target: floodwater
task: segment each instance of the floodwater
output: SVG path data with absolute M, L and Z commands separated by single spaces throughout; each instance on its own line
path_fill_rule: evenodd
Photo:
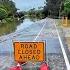
M 37 21 L 36 19 L 29 19 L 28 17 L 27 19 L 21 20 L 21 22 L 19 22 L 18 24 L 17 23 L 13 23 L 13 24 L 10 23 L 10 24 L 4 24 L 4 26 L 0 27 L 0 52 L 2 52 L 3 51 L 4 52 L 4 51 L 7 52 L 7 51 L 12 51 L 12 48 L 10 46 L 12 46 L 12 41 L 14 38 L 19 39 L 19 37 L 18 37 L 19 35 L 21 36 L 27 32 L 28 33 L 26 29 L 27 27 L 29 27 L 30 25 L 35 24 L 35 21 Z M 22 38 L 24 40 L 23 38 Z M 29 31 L 29 30 L 28 31 Z M 24 37 L 24 36 L 23 36 Z M 17 38 L 16 37 L 17 37 Z M 21 38 L 20 38 L 21 39 Z
M 16 21 L 16 23 L 12 22 L 14 23 L 9 23 L 0 25 L 0 36 L 6 35 L 11 33 L 14 32 L 21 30 L 27 27 L 28 27 L 36 21 L 26 18 L 28 19 L 20 20 L 21 21 L 17 23 Z
M 14 65 L 15 65 L 14 56 L 12 56 L 12 51 L 14 51 L 13 46 L 13 41 L 26 41 L 24 42 L 29 41 L 34 41 L 36 38 L 36 41 L 46 41 L 46 60 L 49 64 L 49 65 L 51 68 L 51 70 L 56 70 L 55 67 L 57 67 L 57 70 L 62 70 L 63 67 L 63 70 L 66 70 L 64 61 L 60 45 L 58 37 L 55 26 L 54 25 L 54 21 L 51 19 L 45 18 L 47 19 L 43 19 L 41 20 L 36 22 L 35 20 L 35 22 L 30 20 L 31 19 L 26 19 L 22 22 L 24 23 L 19 24 L 16 28 L 14 32 L 4 36 L 0 37 L 0 52 L 2 53 L 1 55 L 3 56 L 0 56 L 1 57 L 0 61 L 1 59 L 0 68 L 2 70 L 8 70 L 8 68 Z M 37 62 L 34 66 L 35 66 L 35 68 L 33 67 L 32 69 L 32 63 L 30 64 L 31 63 L 27 64 L 28 65 L 24 66 L 25 69 L 23 70 L 29 70 L 27 69 L 32 70 L 37 70 L 37 69 L 38 65 L 41 66 L 40 65 L 39 63 L 37 66 Z M 45 25 L 42 31 L 41 30 L 44 24 L 45 24 Z M 4 54 L 9 53 L 10 55 L 8 56 Z M 41 31 L 40 36 L 39 33 L 40 31 Z M 29 23 L 29 24 L 27 23 L 28 21 Z M 48 21 L 49 20 L 51 21 Z M 38 36 L 39 34 L 39 37 Z
M 30 26 L 30 25 L 34 23 L 34 22 L 29 19 L 25 19 L 22 21 L 24 22 L 17 26 L 17 27 L 15 31 L 21 30 L 25 28 Z

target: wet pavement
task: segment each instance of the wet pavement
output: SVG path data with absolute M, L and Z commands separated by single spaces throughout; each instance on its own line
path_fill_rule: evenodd
M 7 55 L 3 56 L 4 55 L 0 56 L 0 62 L 1 60 L 0 65 L 0 70 L 7 70 L 9 67 L 14 65 L 14 60 L 12 55 L 12 51 L 14 51 L 13 48 L 13 44 L 12 46 L 13 43 L 11 42 L 18 41 L 35 41 L 33 40 L 38 41 L 46 41 L 46 61 L 49 65 L 50 66 L 50 70 L 67 70 L 66 67 L 64 59 L 62 53 L 61 48 L 58 37 L 55 26 L 54 25 L 54 20 L 52 19 L 47 18 L 36 22 L 35 23 L 30 25 L 30 26 L 23 29 L 20 29 L 13 33 L 9 34 L 5 36 L 0 37 L 0 47 L 1 47 L 0 51 L 3 52 L 8 51 L 10 55 L 6 56 Z M 25 70 L 27 69 L 26 68 L 28 69 L 27 70 L 37 70 L 38 66 L 39 65 L 41 64 L 38 64 L 37 66 L 37 62 L 34 66 L 36 67 L 34 67 L 29 64 L 28 63 L 25 67 L 24 65 Z M 45 23 L 45 25 L 43 29 L 42 28 Z M 42 29 L 41 33 L 40 31 L 41 29 Z M 29 65 L 29 68 L 27 68 L 28 67 Z M 40 34 L 38 33 L 40 32 Z M 36 38 L 37 36 L 37 40 Z

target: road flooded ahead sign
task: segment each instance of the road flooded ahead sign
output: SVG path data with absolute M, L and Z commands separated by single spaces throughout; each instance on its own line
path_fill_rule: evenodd
M 22 62 L 27 62 L 29 61 L 34 62 L 38 62 L 46 60 L 45 59 L 45 42 L 14 42 L 14 57 L 15 61 Z

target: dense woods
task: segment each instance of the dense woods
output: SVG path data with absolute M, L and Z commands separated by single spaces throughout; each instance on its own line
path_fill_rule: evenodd
M 3 19 L 5 22 L 9 20 L 12 21 L 13 21 L 17 18 L 20 18 L 24 16 L 24 13 L 20 11 L 21 12 L 17 12 L 17 9 L 14 2 L 11 0 L 0 0 L 0 21 L 1 23 Z
M 29 10 L 27 14 L 29 14 L 29 16 L 31 16 L 36 17 L 34 16 L 43 18 L 47 17 L 54 18 L 61 18 L 63 16 L 68 16 L 66 17 L 70 18 L 70 1 L 68 0 L 46 0 L 46 3 L 44 7 L 42 8 L 44 9 L 38 10 L 40 9 L 36 10 L 35 9 L 35 8 Z
M 44 9 L 41 9 L 35 10 L 35 8 L 31 9 L 27 12 L 21 11 L 23 12 L 17 12 L 17 9 L 14 2 L 11 0 L 0 0 L 0 19 L 1 21 L 6 18 L 10 18 L 19 17 L 20 18 L 24 16 L 25 13 L 25 15 L 28 14 L 28 16 L 33 17 L 43 18 L 47 17 L 47 16 L 52 18 L 56 18 L 64 16 L 68 16 L 66 17 L 70 18 L 70 0 L 46 0 L 46 5 L 42 8 Z
M 70 0 L 46 0 L 46 5 L 44 7 L 43 12 L 46 18 L 46 16 L 48 16 L 53 18 L 57 18 L 63 16 L 68 16 L 66 17 L 70 18 Z

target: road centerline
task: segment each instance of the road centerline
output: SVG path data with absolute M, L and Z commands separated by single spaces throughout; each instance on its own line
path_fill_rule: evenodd
M 38 34 L 35 38 L 34 41 L 36 41 L 36 40 L 39 36 L 41 33 L 43 29 L 46 24 L 45 22 L 43 26 L 41 29 Z

